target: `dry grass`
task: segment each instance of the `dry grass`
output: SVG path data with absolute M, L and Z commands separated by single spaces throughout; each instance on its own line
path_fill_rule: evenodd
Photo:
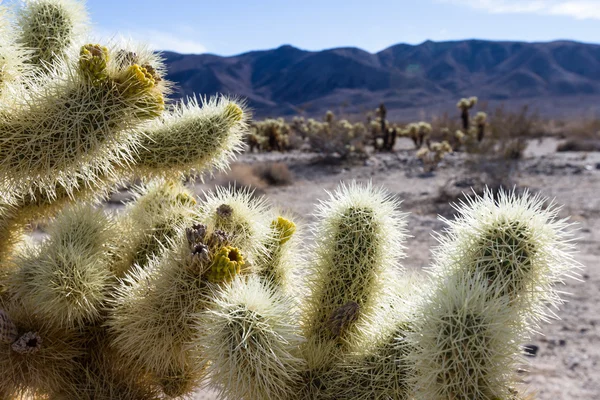
M 545 136 L 552 136 L 569 139 L 600 139 L 600 119 L 596 118 L 574 118 L 567 120 L 553 120 L 553 119 L 542 121 L 541 128 Z
M 260 179 L 270 185 L 280 186 L 289 185 L 293 183 L 293 178 L 292 174 L 289 170 L 288 166 L 284 163 L 280 162 L 275 162 L 271 163 L 266 163 L 255 165 L 253 168 L 253 173 Z
M 557 146 L 557 152 L 596 152 L 600 151 L 600 139 L 595 139 L 573 138 L 575 139 L 570 139 L 563 143 Z
M 218 174 L 211 183 L 216 186 L 224 186 L 222 187 L 234 186 L 240 190 L 245 189 L 253 190 L 256 195 L 264 194 L 267 186 L 266 182 L 256 175 L 252 166 L 247 164 L 234 163 L 231 166 L 230 170 L 225 173 Z
M 254 165 L 238 163 L 232 164 L 229 171 L 218 174 L 210 183 L 215 186 L 225 186 L 223 187 L 233 186 L 240 190 L 248 189 L 254 191 L 255 195 L 264 195 L 269 185 L 278 186 L 289 185 L 293 183 L 293 176 L 285 163 L 279 162 L 266 162 Z

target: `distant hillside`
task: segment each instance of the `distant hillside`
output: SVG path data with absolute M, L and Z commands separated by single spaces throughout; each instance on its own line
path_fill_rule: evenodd
M 600 113 L 600 45 L 563 41 L 545 43 L 499 42 L 476 40 L 437 42 L 428 41 L 418 45 L 399 44 L 374 54 L 355 48 L 339 48 L 315 52 L 301 50 L 288 45 L 271 50 L 250 52 L 230 57 L 223 57 L 209 54 L 185 55 L 169 52 L 163 53 L 168 67 L 168 78 L 177 84 L 176 95 L 228 93 L 246 97 L 257 115 L 288 115 L 303 111 L 309 114 L 318 114 L 330 109 L 352 114 L 372 109 L 383 101 L 391 112 L 401 116 L 424 110 L 434 112 L 452 109 L 458 97 L 476 95 L 493 103 L 531 104 L 543 112 L 565 114 L 579 112 Z

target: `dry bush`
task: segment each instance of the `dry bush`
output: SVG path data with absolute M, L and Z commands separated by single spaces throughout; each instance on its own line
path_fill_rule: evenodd
M 517 112 L 508 111 L 502 106 L 495 109 L 488 117 L 489 123 L 485 125 L 487 129 L 482 142 L 474 142 L 466 144 L 466 150 L 474 156 L 471 158 L 497 163 L 503 161 L 510 162 L 522 158 L 528 139 L 541 137 L 542 133 L 539 115 L 535 112 L 531 112 L 528 106 L 524 106 Z
M 228 171 L 220 174 L 216 176 L 212 183 L 213 185 L 226 187 L 233 186 L 241 190 L 253 190 L 256 195 L 264 194 L 267 184 L 267 183 L 256 174 L 253 167 L 247 164 L 236 163 L 231 165 L 231 169 Z
M 270 185 L 280 186 L 287 185 L 291 184 L 293 181 L 293 177 L 286 163 L 278 162 L 272 162 L 270 163 L 266 163 L 255 165 L 253 169 L 254 174 L 260 179 Z
M 276 151 L 283 152 L 299 148 L 303 142 L 301 138 L 296 136 L 296 132 L 291 125 L 286 122 L 283 118 L 271 119 L 270 118 L 260 121 L 255 121 L 251 124 L 250 131 L 246 138 L 249 152 L 259 151 L 257 152 L 269 152 Z
M 308 143 L 313 151 L 324 154 L 326 156 L 336 156 L 342 159 L 346 159 L 352 156 L 359 156 L 363 155 L 365 151 L 364 144 L 367 133 L 366 127 L 361 123 L 353 124 L 346 120 L 331 120 L 327 122 L 321 122 L 310 119 L 306 123 Z
M 432 140 L 441 141 L 445 140 L 450 142 L 451 145 L 453 145 L 454 139 L 454 132 L 461 129 L 460 120 L 458 116 L 453 114 L 451 115 L 447 112 L 446 112 L 439 116 L 434 116 L 431 121 L 432 131 L 430 136 Z
M 575 138 L 577 139 L 570 139 L 563 143 L 557 146 L 557 152 L 600 152 L 600 140 Z
M 575 139 L 600 139 L 600 119 L 595 117 L 591 118 L 582 117 L 584 118 L 574 118 L 567 120 L 556 120 L 552 119 L 546 120 L 541 123 L 541 129 L 546 136 L 554 136 L 562 138 Z

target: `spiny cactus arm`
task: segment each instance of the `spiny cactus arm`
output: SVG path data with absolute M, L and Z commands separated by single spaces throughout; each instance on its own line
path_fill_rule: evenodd
M 61 328 L 78 329 L 91 323 L 98 321 L 109 296 L 109 288 L 113 282 L 114 278 L 110 270 L 111 257 L 114 250 L 113 237 L 113 221 L 100 210 L 84 205 L 65 210 L 50 227 L 48 239 L 40 245 L 29 245 L 16 254 L 13 261 L 16 266 L 15 272 L 10 276 L 7 284 L 9 295 L 16 300 L 36 310 L 39 319 L 50 325 L 54 325 Z
M 85 338 L 76 331 L 59 328 L 55 325 L 46 324 L 37 317 L 37 313 L 17 301 L 4 301 L 0 306 L 1 311 L 6 317 L 2 324 L 4 328 L 7 322 L 13 325 L 16 329 L 16 335 L 5 336 L 0 346 L 0 393 L 4 395 L 6 399 L 18 399 L 33 395 L 42 398 L 53 392 L 69 386 L 78 372 L 78 365 L 77 358 L 85 353 Z
M 259 274 L 271 288 L 281 290 L 285 293 L 290 293 L 299 289 L 294 286 L 292 274 L 294 267 L 300 262 L 296 258 L 299 241 L 296 234 L 296 225 L 289 219 L 279 216 L 270 223 L 271 234 L 268 237 L 265 245 L 266 253 L 261 255 L 258 259 L 256 269 Z
M 10 107 L 10 94 L 11 86 L 16 84 L 30 72 L 31 68 L 26 62 L 31 53 L 15 42 L 14 27 L 9 20 L 7 7 L 0 5 L 0 107 Z
M 24 231 L 23 226 L 18 223 L 13 217 L 16 207 L 16 200 L 11 192 L 0 190 L 0 270 L 7 267 L 4 263 L 8 260 L 16 245 L 21 241 Z
M 148 178 L 157 177 L 165 177 L 177 178 L 185 174 L 195 173 L 200 174 L 213 168 L 225 169 L 229 161 L 243 148 L 243 136 L 247 133 L 248 127 L 249 113 L 244 103 L 224 96 L 217 96 L 209 100 L 192 98 L 187 101 L 176 104 L 173 109 L 151 123 L 144 132 L 145 134 L 140 143 L 140 147 L 134 155 L 134 170 L 139 176 Z
M 69 0 L 26 0 L 17 10 L 18 42 L 24 47 L 32 51 L 29 62 L 39 67 L 48 68 L 62 57 L 67 56 L 72 47 L 79 41 L 88 29 L 88 16 L 84 5 L 81 1 Z
M 25 225 L 35 222 L 49 220 L 56 215 L 69 204 L 93 204 L 106 199 L 113 190 L 128 181 L 129 176 L 126 171 L 120 170 L 116 175 L 99 175 L 86 168 L 78 170 L 78 177 L 73 188 L 69 191 L 58 181 L 48 190 L 44 190 L 32 184 L 24 185 L 29 189 L 13 192 L 14 205 L 8 214 L 16 224 Z
M 398 202 L 382 191 L 372 188 L 371 184 L 363 185 L 353 183 L 347 186 L 343 185 L 335 192 L 330 194 L 329 201 L 322 203 L 317 214 L 316 246 L 311 271 L 307 274 L 310 293 L 306 300 L 303 312 L 303 324 L 307 339 L 306 350 L 307 354 L 322 352 L 324 348 L 337 347 L 336 352 L 347 351 L 369 335 L 369 319 L 382 304 L 389 300 L 386 295 L 386 281 L 397 272 L 395 268 L 403 252 L 402 242 L 405 236 L 404 227 L 405 222 L 404 215 L 398 211 Z M 321 359 L 331 364 L 333 357 L 325 355 Z
M 553 286 L 567 276 L 573 276 L 579 265 L 572 260 L 570 237 L 565 220 L 557 220 L 555 207 L 544 208 L 545 199 L 525 193 L 519 196 L 512 192 L 500 192 L 496 199 L 488 190 L 483 197 L 476 196 L 457 206 L 458 216 L 451 222 L 445 236 L 439 238 L 441 243 L 435 254 L 431 295 L 425 298 L 415 321 L 417 334 L 410 336 L 416 350 L 409 357 L 415 365 L 415 385 L 418 398 L 428 399 L 463 398 L 511 398 L 515 384 L 514 367 L 519 360 L 519 346 L 536 328 L 538 323 L 551 315 L 546 305 L 556 305 L 562 302 Z
M 0 113 L 0 180 L 3 186 L 19 191 L 37 191 L 48 192 L 50 197 L 58 184 L 69 193 L 80 183 L 82 168 L 104 175 L 111 175 L 115 165 L 123 165 L 132 160 L 132 152 L 136 147 L 141 133 L 136 130 L 143 122 L 160 114 L 164 107 L 163 94 L 167 89 L 156 74 L 156 69 L 143 67 L 138 64 L 122 65 L 115 57 L 116 51 L 95 45 L 82 46 L 78 64 L 64 60 L 47 74 L 37 76 L 26 83 L 14 96 L 16 100 L 10 110 L 2 109 Z M 149 64 L 158 63 L 155 56 L 147 52 L 139 55 L 139 61 Z
M 477 126 L 477 138 L 480 142 L 483 138 L 485 133 L 485 129 L 487 120 L 487 114 L 484 112 L 478 112 L 475 117 L 475 122 Z
M 411 348 L 406 340 L 406 332 L 408 328 L 408 323 L 403 326 L 399 325 L 398 330 L 389 334 L 389 337 L 377 342 L 376 346 L 367 354 L 349 356 L 324 374 L 321 379 L 324 384 L 325 398 L 334 398 L 360 400 L 381 399 L 391 399 L 406 400 L 411 399 L 412 385 L 409 379 L 412 371 L 407 358 Z
M 200 316 L 199 334 L 198 341 L 202 343 L 203 351 L 209 361 L 208 374 L 211 385 L 215 387 L 224 399 L 289 400 L 298 398 L 303 382 L 301 374 L 306 368 L 302 359 L 298 357 L 300 344 L 303 340 L 299 333 L 300 329 L 293 316 L 294 301 L 280 292 L 274 291 L 258 276 L 252 275 L 247 278 L 241 277 L 211 296 L 214 303 L 208 311 Z
M 196 224 L 180 234 L 160 258 L 153 258 L 147 267 L 133 269 L 123 280 L 117 288 L 114 304 L 114 312 L 109 316 L 108 324 L 112 345 L 126 362 L 150 372 L 165 393 L 173 397 L 189 394 L 199 383 L 204 374 L 205 367 L 198 343 L 194 341 L 198 325 L 197 317 L 210 303 L 210 295 L 215 287 L 230 281 L 238 274 L 248 273 L 242 253 L 228 241 L 229 233 L 218 230 L 209 230 L 206 225 Z M 140 346 L 140 341 L 147 345 Z
M 129 204 L 126 212 L 119 218 L 120 238 L 116 254 L 116 259 L 111 267 L 116 276 L 122 277 L 135 265 L 145 267 L 152 257 L 158 257 L 165 250 L 165 245 L 171 241 L 187 227 L 192 225 L 196 201 L 192 194 L 181 182 L 173 181 L 158 180 L 149 184 L 133 188 L 134 200 Z
M 554 287 L 566 278 L 578 278 L 577 271 L 582 267 L 573 259 L 573 235 L 567 220 L 557 218 L 560 208 L 538 195 L 500 191 L 496 199 L 490 189 L 481 196 L 471 196 L 456 206 L 458 213 L 456 219 L 450 221 L 443 219 L 448 225 L 444 235 L 439 235 L 440 246 L 434 251 L 435 265 L 432 272 L 439 277 L 460 273 L 475 276 L 479 274 L 488 277 L 490 285 L 501 289 L 504 295 L 510 296 L 515 309 L 525 317 L 537 322 L 553 315 L 551 308 L 563 302 Z
M 324 398 L 337 398 L 363 400 L 372 399 L 393 399 L 404 400 L 412 399 L 412 387 L 410 379 L 413 370 L 406 356 L 412 351 L 412 346 L 405 338 L 414 331 L 412 320 L 416 301 L 423 288 L 423 279 L 421 274 L 409 273 L 387 282 L 386 287 L 391 301 L 382 304 L 375 316 L 371 318 L 372 332 L 367 339 L 320 377 L 323 386 Z
M 251 262 L 258 257 L 266 253 L 265 244 L 270 234 L 270 226 L 272 215 L 264 198 L 254 196 L 252 191 L 245 189 L 236 189 L 233 185 L 227 188 L 219 187 L 210 192 L 204 193 L 205 199 L 199 204 L 198 219 L 208 227 L 209 231 L 224 231 L 229 235 L 228 239 L 232 245 L 239 248 L 243 251 L 245 259 Z
M 70 376 L 72 380 L 54 392 L 50 394 L 49 398 L 57 400 L 110 400 L 117 399 L 154 400 L 165 399 L 158 387 L 149 379 L 148 375 L 143 369 L 127 364 L 111 347 L 104 327 L 96 326 L 86 332 L 86 352 L 82 357 L 78 357 L 77 373 Z
M 17 245 L 23 241 L 28 225 L 34 222 L 48 221 L 69 204 L 94 204 L 102 199 L 106 199 L 111 191 L 123 184 L 124 174 L 119 178 L 114 176 L 96 176 L 84 173 L 82 169 L 82 175 L 91 178 L 87 179 L 79 178 L 80 184 L 70 194 L 58 182 L 51 192 L 36 190 L 8 195 L 3 195 L 4 204 L 0 204 L 0 252 L 0 263 L 6 269 L 6 261 L 9 260 Z
M 452 398 L 477 399 L 509 399 L 516 384 L 515 373 L 524 329 L 520 320 L 515 318 L 507 297 L 497 296 L 484 279 L 454 275 L 432 287 L 416 314 L 414 332 L 407 337 L 413 349 L 407 356 L 408 364 L 412 366 L 414 372 L 411 379 L 415 400 L 444 400 Z
M 195 332 L 195 314 L 206 307 L 207 284 L 200 278 L 208 267 L 205 262 L 192 264 L 192 250 L 185 239 L 178 238 L 173 248 L 168 251 L 160 258 L 155 258 L 144 268 L 133 268 L 116 289 L 113 311 L 107 321 L 112 346 L 126 364 L 148 371 L 161 387 L 174 397 L 190 392 L 204 375 L 204 368 L 198 364 L 199 357 L 197 345 L 193 343 Z M 198 252 L 197 257 L 203 256 Z

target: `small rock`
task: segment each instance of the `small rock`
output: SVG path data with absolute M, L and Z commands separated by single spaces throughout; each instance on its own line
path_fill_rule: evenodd
M 575 357 L 572 356 L 567 359 L 567 365 L 568 369 L 573 370 L 578 366 L 580 365 L 580 361 L 579 358 Z
M 529 344 L 524 346 L 523 347 L 523 348 L 525 355 L 531 357 L 535 357 L 539 349 L 539 346 L 531 344 Z

